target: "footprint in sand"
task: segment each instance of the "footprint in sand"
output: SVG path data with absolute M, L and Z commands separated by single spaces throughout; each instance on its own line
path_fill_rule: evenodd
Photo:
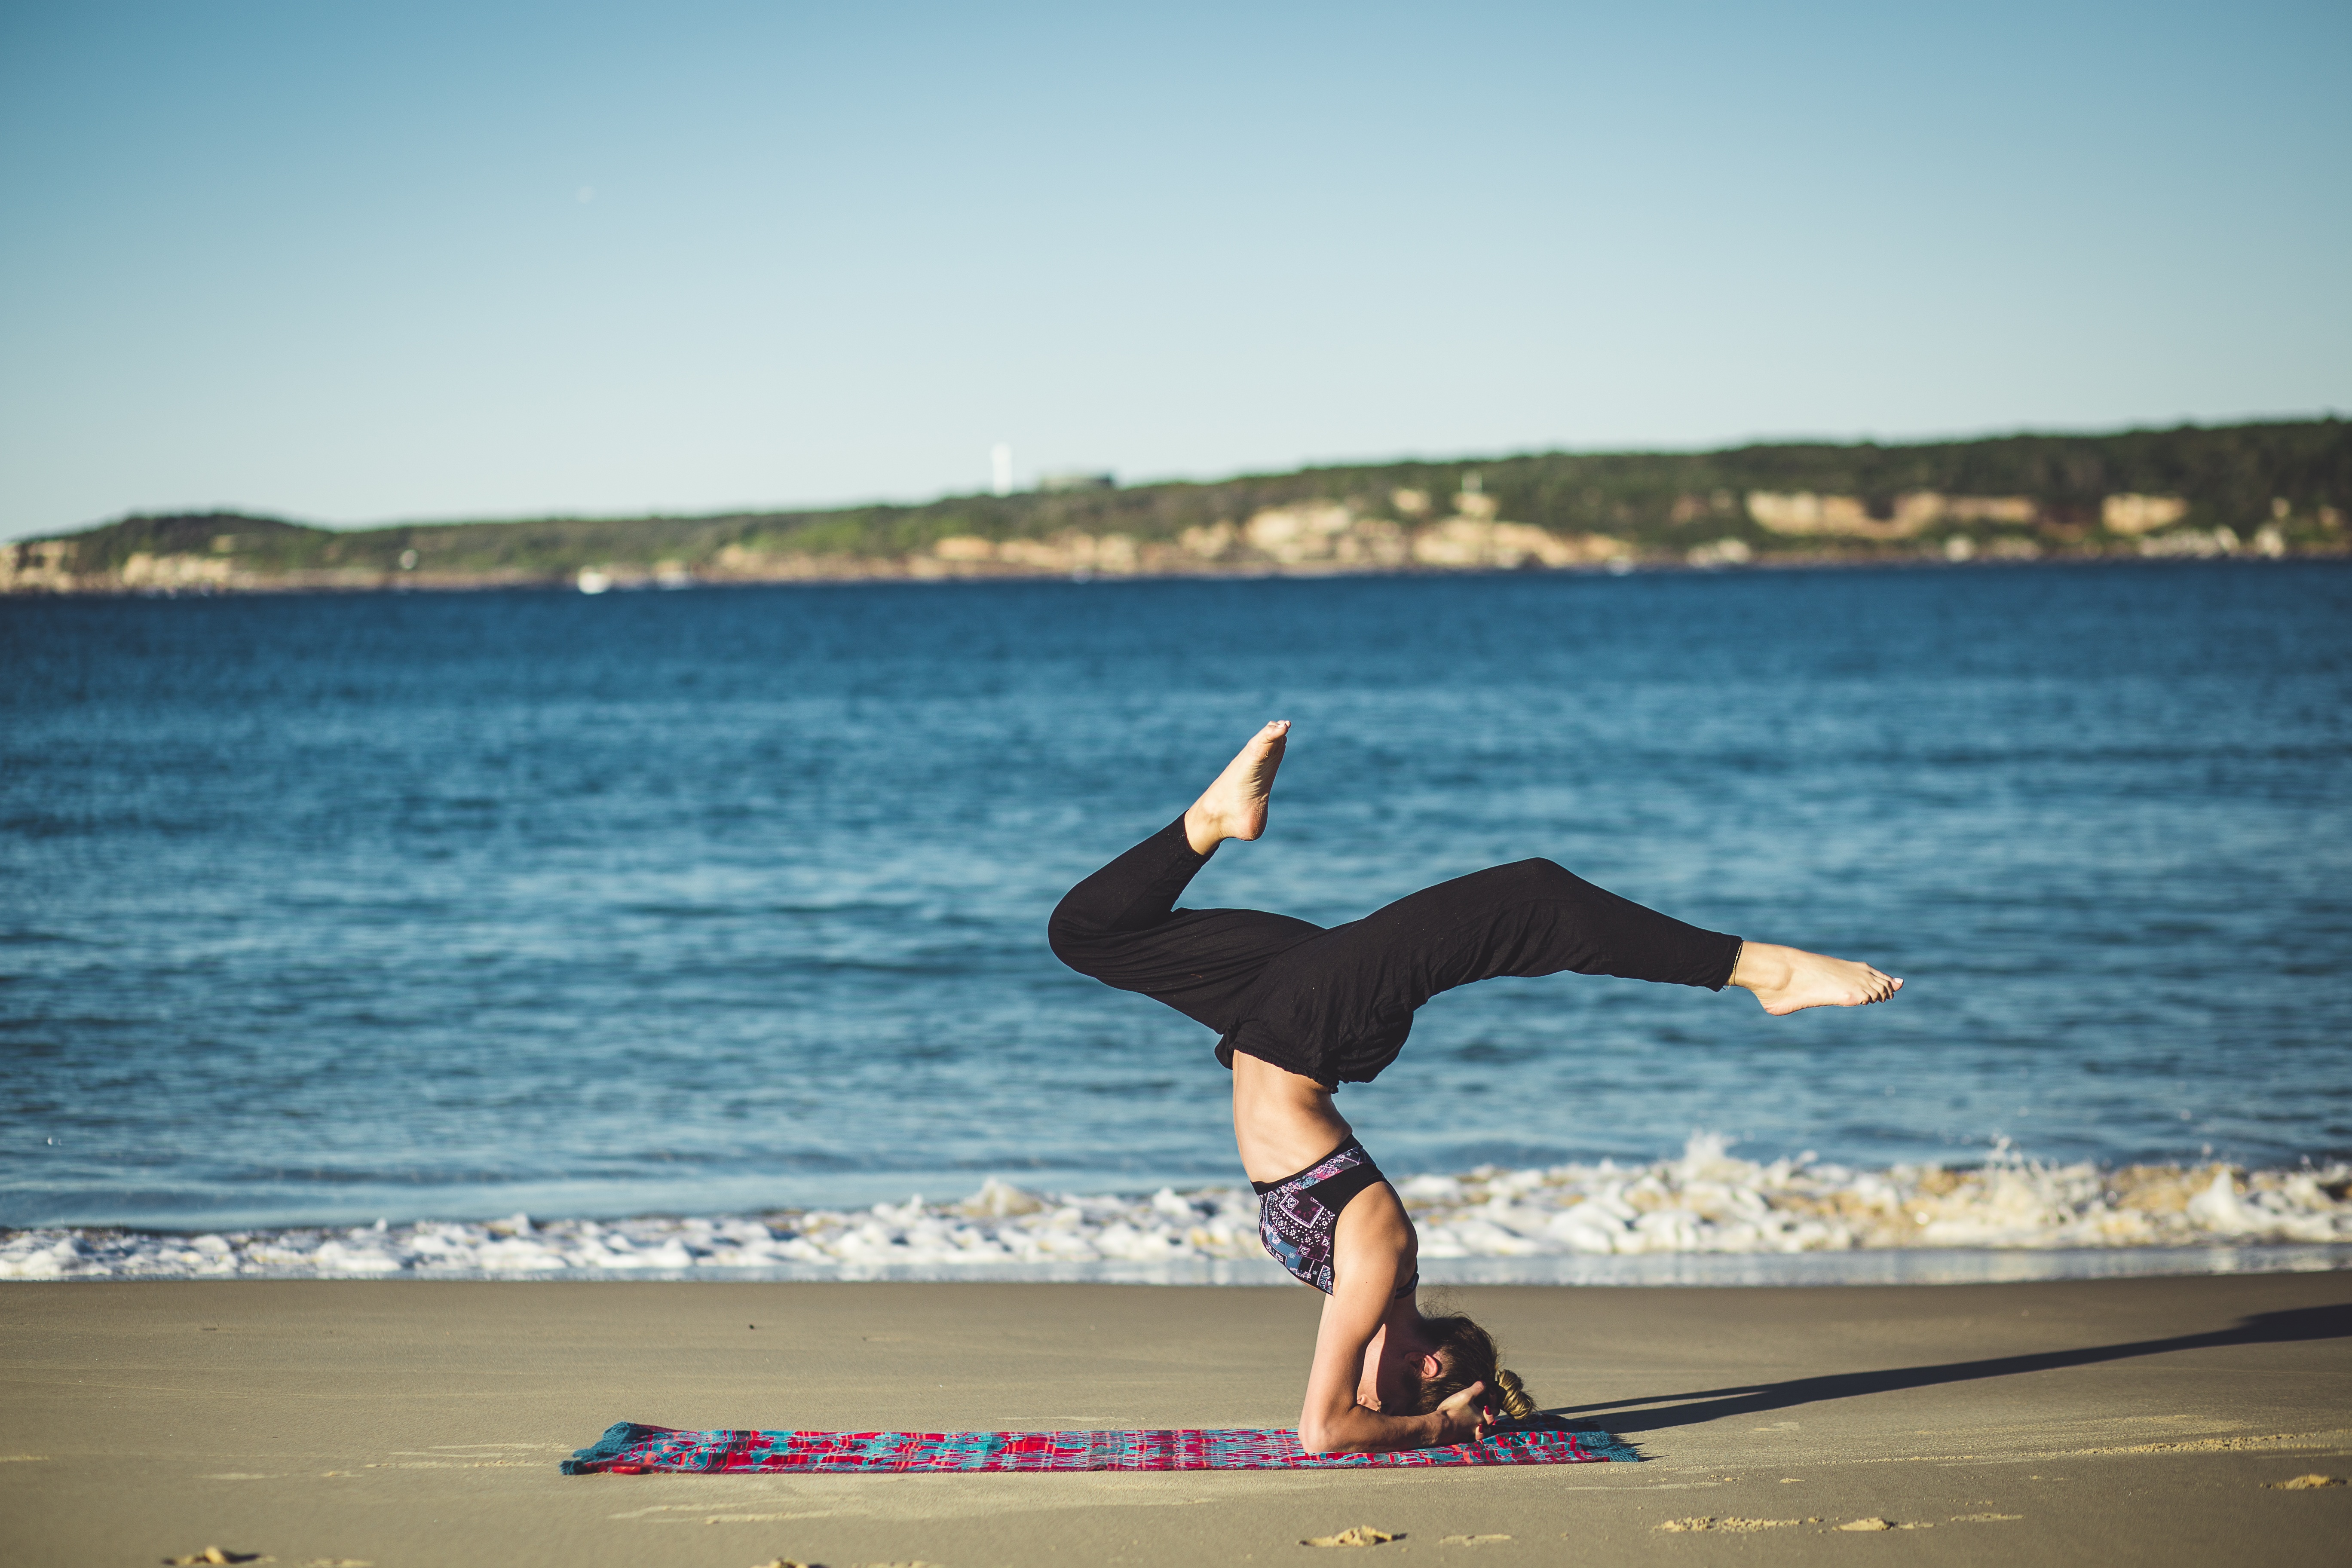
M 1314 1547 L 1368 1547 L 1404 1539 L 1403 1532 L 1389 1532 L 1368 1526 L 1356 1526 L 1332 1535 L 1303 1539 L 1299 1544 Z

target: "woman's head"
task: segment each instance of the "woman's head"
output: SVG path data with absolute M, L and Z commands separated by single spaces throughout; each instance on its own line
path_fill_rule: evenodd
M 1433 1376 L 1424 1366 L 1419 1380 L 1419 1396 L 1413 1414 L 1426 1414 L 1475 1383 L 1486 1385 L 1479 1403 L 1500 1410 L 1507 1419 L 1523 1419 L 1538 1410 L 1517 1374 L 1500 1367 L 1498 1351 L 1490 1334 L 1465 1315 L 1423 1316 L 1419 1332 L 1440 1367 Z

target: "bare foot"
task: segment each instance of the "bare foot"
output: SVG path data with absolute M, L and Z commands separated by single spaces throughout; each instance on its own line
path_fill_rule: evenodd
M 1747 942 L 1743 946 L 1729 983 L 1754 992 L 1767 1013 L 1779 1016 L 1818 1005 L 1850 1006 L 1885 1001 L 1903 986 L 1903 980 L 1887 976 L 1868 964 L 1830 957 L 1786 946 Z
M 1284 753 L 1290 721 L 1276 720 L 1260 730 L 1185 814 L 1184 822 L 1188 840 L 1195 854 L 1206 855 L 1225 838 L 1255 839 L 1265 831 L 1271 789 Z

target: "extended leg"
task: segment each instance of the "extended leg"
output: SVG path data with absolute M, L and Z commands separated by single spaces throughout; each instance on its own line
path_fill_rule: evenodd
M 1535 859 L 1475 873 L 1410 895 L 1356 922 L 1335 928 L 1276 957 L 1238 1012 L 1226 1043 L 1232 1048 L 1326 1082 L 1369 1080 L 1391 1061 L 1409 1036 L 1414 1011 L 1440 992 L 1502 975 L 1538 976 L 1570 971 L 1718 989 L 1730 983 L 1754 989 L 1769 1010 L 1881 999 L 1899 984 L 1864 966 L 1754 943 L 1746 961 L 1740 938 L 1696 928 L 1597 887 L 1548 860 Z
M 1412 894 L 1333 934 L 1365 962 L 1409 976 L 1406 994 L 1414 1006 L 1438 992 L 1498 975 L 1537 976 L 1567 971 L 1720 989 L 1727 984 L 1753 991 L 1769 1012 L 1783 1014 L 1818 1005 L 1851 1005 L 1886 999 L 1902 984 L 1865 964 L 1702 930 L 1599 888 L 1549 860 L 1536 859 L 1479 872 Z
M 1238 1013 L 1225 1046 L 1326 1083 L 1370 1080 L 1402 1049 L 1417 1009 L 1437 993 L 1500 975 L 1540 976 L 1569 970 L 1717 988 L 1730 979 L 1740 946 L 1738 938 L 1690 926 L 1596 887 L 1540 858 L 1491 868 L 1412 893 L 1357 921 L 1332 929 L 1276 958 Z
M 1376 911 L 1350 930 L 1349 946 L 1363 962 L 1402 978 L 1413 1006 L 1440 992 L 1498 975 L 1539 976 L 1568 971 L 1719 989 L 1732 978 L 1740 939 L 1689 925 L 1591 884 L 1548 859 L 1531 859 L 1475 873 L 1410 895 Z

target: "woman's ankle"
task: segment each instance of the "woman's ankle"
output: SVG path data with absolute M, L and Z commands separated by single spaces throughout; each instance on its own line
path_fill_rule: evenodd
M 1223 831 L 1213 817 L 1198 802 L 1184 813 L 1183 826 L 1189 846 L 1195 854 L 1205 857 L 1213 852 L 1223 840 L 1230 835 Z
M 1728 984 L 1756 993 L 1785 989 L 1793 978 L 1794 966 L 1786 949 L 1776 944 L 1743 941 Z

